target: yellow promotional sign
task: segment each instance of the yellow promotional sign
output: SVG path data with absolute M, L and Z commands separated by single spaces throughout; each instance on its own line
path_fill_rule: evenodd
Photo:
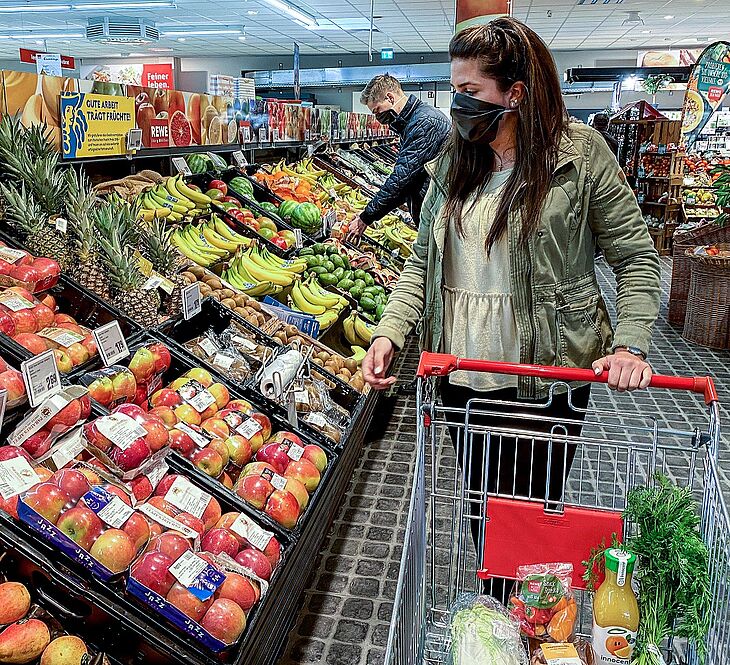
M 135 103 L 133 98 L 85 93 L 62 93 L 61 100 L 62 153 L 65 159 L 96 157 L 125 154 L 127 135 L 129 131 L 135 127 Z

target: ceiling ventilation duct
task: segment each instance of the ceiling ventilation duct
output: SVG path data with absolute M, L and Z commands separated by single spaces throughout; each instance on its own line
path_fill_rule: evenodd
M 93 42 L 109 44 L 143 44 L 160 41 L 160 34 L 154 23 L 139 18 L 115 16 L 89 18 L 86 29 L 86 38 Z
M 644 20 L 640 16 L 640 11 L 627 11 L 627 18 L 622 22 L 622 26 L 629 26 L 644 25 Z

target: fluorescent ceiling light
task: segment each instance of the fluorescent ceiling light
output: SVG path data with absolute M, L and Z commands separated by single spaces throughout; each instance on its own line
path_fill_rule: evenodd
M 239 29 L 222 29 L 220 30 L 210 29 L 208 30 L 194 30 L 172 31 L 162 31 L 162 35 L 165 37 L 195 36 L 216 35 L 237 35 L 243 32 Z
M 160 47 L 158 48 L 149 48 L 148 50 L 151 52 L 170 52 L 174 50 L 172 48 L 164 47 Z
M 28 32 L 24 33 L 6 34 L 0 35 L 0 39 L 17 39 L 24 40 L 47 39 L 60 39 L 81 38 L 85 37 L 85 34 L 81 32 L 77 33 L 39 33 Z
M 315 17 L 294 6 L 283 0 L 263 0 L 269 5 L 287 14 L 294 19 L 309 28 L 317 26 L 317 21 Z
M 83 3 L 51 4 L 34 4 L 20 3 L 0 5 L 0 14 L 5 13 L 14 13 L 18 11 L 39 13 L 42 12 L 67 11 L 75 10 L 82 11 L 89 11 L 123 9 L 131 9 L 176 8 L 175 0 L 139 0 L 129 2 Z
M 315 31 L 366 31 L 370 29 L 370 21 L 365 18 L 343 18 L 331 20 L 322 19 L 309 29 Z
M 674 18 L 674 15 L 665 15 L 663 18 L 666 20 L 670 20 Z

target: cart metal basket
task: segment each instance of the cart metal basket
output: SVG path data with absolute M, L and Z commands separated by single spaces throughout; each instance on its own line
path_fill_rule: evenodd
M 457 597 L 464 592 L 481 592 L 484 579 L 514 578 L 517 565 L 549 561 L 572 561 L 576 567 L 573 583 L 579 604 L 577 633 L 588 637 L 591 627 L 591 602 L 581 578 L 581 561 L 587 558 L 598 534 L 612 535 L 610 529 L 632 530 L 620 520 L 628 492 L 636 486 L 652 484 L 657 471 L 692 489 L 701 511 L 701 534 L 711 553 L 709 570 L 713 600 L 708 610 L 710 620 L 705 664 L 730 663 L 730 521 L 718 475 L 717 460 L 720 431 L 717 393 L 711 378 L 688 378 L 654 375 L 649 389 L 685 390 L 703 395 L 709 416 L 704 426 L 690 431 L 670 425 L 677 402 L 662 401 L 659 391 L 651 390 L 648 402 L 664 413 L 651 414 L 578 408 L 573 401 L 575 390 L 568 382 L 607 383 L 608 373 L 597 376 L 590 370 L 523 365 L 461 359 L 451 355 L 423 353 L 419 362 L 417 407 L 418 453 L 386 656 L 386 665 L 415 665 L 445 663 L 449 652 L 448 611 Z M 446 408 L 437 401 L 436 379 L 460 370 L 539 377 L 553 382 L 546 403 L 528 410 L 525 404 L 472 399 L 464 408 Z M 516 469 L 499 468 L 497 486 L 484 486 L 494 463 L 507 467 L 501 448 L 509 442 L 527 448 L 529 456 L 547 451 L 547 479 L 521 483 Z M 696 645 L 669 638 L 662 653 L 667 663 L 698 664 Z M 570 417 L 550 417 L 550 404 L 566 391 Z M 468 477 L 473 460 L 483 472 L 481 486 Z M 555 480 L 549 473 L 557 467 L 563 470 L 558 497 L 554 496 Z M 506 415 L 509 422 L 494 419 Z M 489 452 L 498 447 L 496 458 Z

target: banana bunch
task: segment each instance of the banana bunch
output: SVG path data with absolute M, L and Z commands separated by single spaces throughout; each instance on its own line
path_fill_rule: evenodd
M 185 256 L 201 266 L 206 267 L 227 258 L 242 247 L 247 247 L 253 241 L 231 230 L 218 216 L 213 215 L 209 221 L 198 226 L 190 224 L 178 228 L 172 233 L 171 241 L 180 251 Z
M 393 250 L 397 250 L 401 257 L 406 258 L 410 256 L 412 252 L 412 245 L 417 236 L 417 231 L 411 228 L 394 215 L 387 215 L 383 219 L 368 227 L 365 231 L 366 236 L 384 245 Z
M 343 322 L 344 335 L 349 344 L 353 346 L 353 352 L 357 355 L 357 347 L 369 346 L 370 342 L 373 333 L 373 329 L 360 317 L 357 311 L 353 311 Z
M 361 194 L 359 190 L 351 188 L 348 191 L 344 192 L 340 195 L 343 200 L 352 207 L 357 210 L 361 210 L 365 208 L 369 200 Z
M 208 211 L 211 201 L 210 197 L 187 186 L 180 176 L 171 177 L 140 194 L 139 200 L 141 205 L 140 217 L 146 222 L 156 218 L 167 218 L 172 222 L 180 222 L 186 217 L 199 215 Z
M 321 286 L 317 280 L 310 276 L 307 280 L 295 280 L 288 301 L 288 306 L 293 310 L 312 315 L 316 317 L 320 324 L 320 331 L 323 332 L 336 322 L 342 310 L 348 305 L 348 301 L 343 297 L 328 291 Z
M 282 259 L 269 252 L 265 247 L 260 247 L 254 243 L 244 251 L 238 252 L 230 264 L 229 268 L 223 274 L 223 278 L 234 286 L 250 296 L 273 295 L 292 285 L 298 275 L 305 270 L 307 265 L 305 260 L 299 259 L 292 261 Z

